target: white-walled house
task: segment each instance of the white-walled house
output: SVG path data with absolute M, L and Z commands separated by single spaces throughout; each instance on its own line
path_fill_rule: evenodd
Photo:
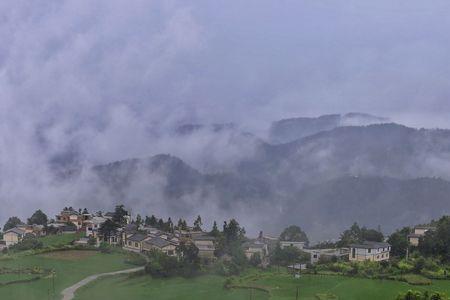
M 305 246 L 305 242 L 289 241 L 280 241 L 280 245 L 281 249 L 283 249 L 287 247 L 293 247 L 297 248 L 301 250 L 303 250 Z
M 98 231 L 98 230 L 100 227 L 107 219 L 103 217 L 93 216 L 95 217 L 93 217 L 85 222 L 86 230 L 86 235 L 87 237 L 91 236 L 95 238 L 97 237 Z
M 3 239 L 5 242 L 5 246 L 8 247 L 9 247 L 18 243 L 25 237 L 26 231 L 16 227 L 5 231 L 3 235 Z
M 408 235 L 408 241 L 411 246 L 413 246 L 417 247 L 419 244 L 420 238 L 421 238 L 426 235 L 425 234 L 426 232 L 435 230 L 435 227 L 429 226 L 417 226 L 414 228 L 414 232 Z
M 350 244 L 349 261 L 380 261 L 389 260 L 390 255 L 391 245 L 387 243 L 381 242 L 366 242 L 359 244 Z

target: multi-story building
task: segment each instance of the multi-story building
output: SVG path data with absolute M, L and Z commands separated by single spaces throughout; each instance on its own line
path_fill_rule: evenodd
M 419 244 L 420 240 L 420 238 L 424 236 L 426 232 L 430 231 L 435 230 L 435 228 L 430 226 L 417 226 L 414 228 L 414 232 L 408 235 L 408 241 L 411 246 L 415 246 L 416 248 Z
M 379 242 L 364 242 L 360 244 L 350 244 L 349 261 L 380 261 L 389 260 L 390 255 L 391 245 L 387 243 Z

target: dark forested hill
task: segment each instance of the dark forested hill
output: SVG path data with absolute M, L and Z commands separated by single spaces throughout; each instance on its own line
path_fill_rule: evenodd
M 304 117 L 285 119 L 274 122 L 271 126 L 269 134 L 269 141 L 275 144 L 291 142 L 323 131 L 327 131 L 342 126 L 359 126 L 389 122 L 389 120 L 385 118 L 373 116 L 368 114 L 358 113 L 349 113 L 344 115 L 335 114 L 329 115 L 325 115 L 318 117 Z
M 260 229 L 274 232 L 291 223 L 299 224 L 315 238 L 333 238 L 343 229 L 355 221 L 368 226 L 380 226 L 386 232 L 400 226 L 417 223 L 450 212 L 450 130 L 415 129 L 392 123 L 363 126 L 340 126 L 313 134 L 285 144 L 269 144 L 251 135 L 247 136 L 232 126 L 222 126 L 207 128 L 200 126 L 185 126 L 177 133 L 192 140 L 204 135 L 204 131 L 217 132 L 224 152 L 228 151 L 226 159 L 220 160 L 220 164 L 208 162 L 209 157 L 216 157 L 214 151 L 222 151 L 222 147 L 210 147 L 199 159 L 211 168 L 197 169 L 174 155 L 158 155 L 147 158 L 125 160 L 92 167 L 91 189 L 96 192 L 89 201 L 123 203 L 143 213 L 160 213 L 177 217 L 193 216 L 201 214 L 208 218 L 220 220 L 231 217 L 239 218 L 248 229 L 255 232 Z M 232 133 L 222 138 L 223 131 Z

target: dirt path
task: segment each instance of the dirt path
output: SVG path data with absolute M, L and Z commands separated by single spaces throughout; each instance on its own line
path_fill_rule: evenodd
M 61 293 L 63 297 L 62 300 L 72 300 L 74 297 L 74 293 L 81 287 L 101 277 L 107 276 L 111 276 L 115 275 L 132 273 L 144 270 L 144 267 L 139 267 L 135 268 L 129 269 L 124 270 L 106 273 L 97 274 L 89 276 L 73 285 L 65 289 Z

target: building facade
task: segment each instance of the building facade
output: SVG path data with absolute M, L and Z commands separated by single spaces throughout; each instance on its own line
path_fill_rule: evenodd
M 391 245 L 387 243 L 379 242 L 366 242 L 359 244 L 350 244 L 349 261 L 380 261 L 389 260 L 390 255 Z

